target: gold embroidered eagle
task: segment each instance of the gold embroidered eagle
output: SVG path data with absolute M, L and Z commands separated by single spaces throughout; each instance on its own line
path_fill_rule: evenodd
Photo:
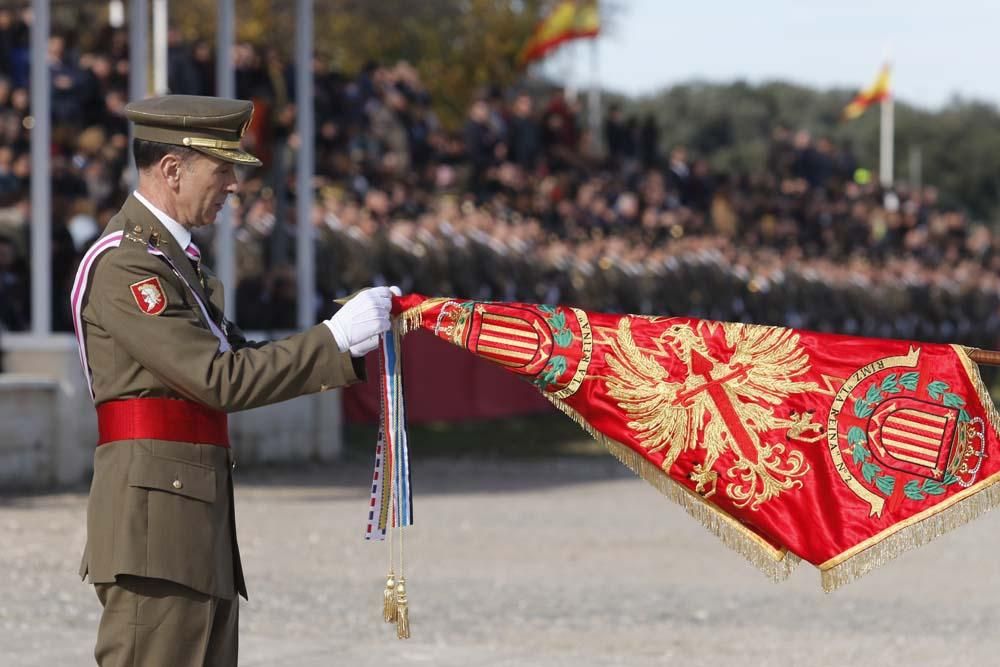
M 731 452 L 735 460 L 722 474 L 730 480 L 725 493 L 739 506 L 756 510 L 768 500 L 802 484 L 800 479 L 809 469 L 800 450 L 785 451 L 785 441 L 765 442 L 765 434 L 786 428 L 784 440 L 819 441 L 823 427 L 811 422 L 812 412 L 779 417 L 775 412 L 789 396 L 818 389 L 815 383 L 797 379 L 809 372 L 809 357 L 799 343 L 799 335 L 790 329 L 745 324 L 698 322 L 696 328 L 687 323 L 674 323 L 655 339 L 657 350 L 643 350 L 636 345 L 631 332 L 631 318 L 622 318 L 605 360 L 612 372 L 606 380 L 608 393 L 629 416 L 629 427 L 649 453 L 666 451 L 661 468 L 668 473 L 683 451 L 700 447 L 706 450 L 703 462 L 694 465 L 688 477 L 697 484 L 695 490 L 707 497 L 715 493 L 719 473 L 712 468 L 723 453 Z M 721 326 L 731 355 L 723 363 L 706 343 Z M 667 349 L 684 365 L 684 373 L 668 371 L 653 355 L 668 356 Z

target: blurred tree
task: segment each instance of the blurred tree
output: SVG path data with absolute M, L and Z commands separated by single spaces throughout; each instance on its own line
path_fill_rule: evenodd
M 734 172 L 759 172 L 764 169 L 772 129 L 780 126 L 793 131 L 805 129 L 815 138 L 827 136 L 840 146 L 850 146 L 858 164 L 878 173 L 879 111 L 875 107 L 855 121 L 843 123 L 839 120 L 842 109 L 856 90 L 817 90 L 783 82 L 714 84 L 692 82 L 675 86 L 658 94 L 626 102 L 625 111 L 630 114 L 654 114 L 660 127 L 661 152 L 682 143 L 699 156 L 708 158 L 716 169 Z M 923 157 L 923 183 L 939 187 L 943 205 L 963 208 L 979 219 L 1000 223 L 1000 113 L 994 105 L 954 98 L 940 112 L 921 109 L 896 100 L 896 182 L 908 181 L 907 160 L 911 146 L 920 147 Z
M 357 72 L 369 61 L 391 64 L 400 60 L 407 60 L 416 67 L 429 90 L 438 114 L 447 125 L 455 126 L 463 119 L 470 100 L 488 86 L 510 87 L 521 75 L 516 63 L 517 54 L 541 17 L 557 0 L 315 0 L 314 40 L 317 53 L 336 69 L 349 75 Z M 291 57 L 294 43 L 295 3 L 288 0 L 241 0 L 238 7 L 237 39 L 279 48 L 284 55 Z M 216 28 L 215 0 L 173 0 L 170 6 L 173 22 L 190 38 L 212 39 Z
M 539 20 L 559 0 L 315 0 L 314 38 L 317 54 L 339 72 L 352 76 L 370 61 L 391 64 L 404 59 L 416 67 L 428 87 L 435 109 L 447 127 L 458 127 L 472 98 L 490 85 L 506 88 L 521 82 L 516 56 Z M 782 82 L 767 82 L 757 86 L 740 81 L 729 84 L 683 83 L 659 94 L 625 102 L 626 114 L 653 114 L 660 127 L 661 152 L 683 143 L 697 155 L 709 158 L 715 168 L 735 172 L 760 172 L 765 166 L 771 134 L 775 127 L 808 130 L 815 137 L 826 136 L 841 146 L 849 145 L 859 164 L 877 173 L 879 117 L 877 107 L 849 124 L 839 122 L 840 112 L 857 90 L 818 90 Z M 923 155 L 923 182 L 940 187 L 943 204 L 963 207 L 979 218 L 1000 221 L 1000 114 L 994 106 L 957 98 L 936 113 L 896 101 L 896 179 L 905 182 L 909 148 L 919 146 Z M 278 49 L 286 58 L 293 56 L 295 15 L 293 0 L 238 0 L 237 39 Z M 216 26 L 216 0 L 170 0 L 171 21 L 189 38 L 213 39 Z M 601 6 L 604 31 L 623 3 L 604 0 Z M 622 99 L 609 94 L 604 102 Z

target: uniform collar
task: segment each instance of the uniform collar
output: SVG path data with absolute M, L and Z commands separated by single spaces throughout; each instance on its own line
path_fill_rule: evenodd
M 186 250 L 193 239 L 190 231 L 154 205 L 140 193 L 137 190 L 133 192 L 134 197 L 150 211 L 163 225 L 174 238 L 182 251 Z

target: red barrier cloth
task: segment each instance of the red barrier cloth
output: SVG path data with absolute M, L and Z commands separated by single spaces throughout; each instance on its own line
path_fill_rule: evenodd
M 410 295 L 394 300 L 403 331 L 424 330 L 533 383 L 540 393 L 572 418 L 634 471 L 685 507 L 730 545 L 775 578 L 785 577 L 800 558 L 820 568 L 824 587 L 829 591 L 1000 503 L 999 415 L 965 347 L 823 334 L 782 328 L 681 318 L 596 314 L 573 308 L 519 303 L 488 303 Z M 439 368 L 407 374 L 407 398 L 433 393 Z
M 412 379 L 413 386 L 406 393 L 407 422 L 411 424 L 441 421 L 457 421 L 495 419 L 554 412 L 554 407 L 528 383 L 481 359 L 445 343 L 428 332 L 418 331 L 406 336 L 403 375 Z M 350 386 L 344 392 L 345 417 L 348 422 L 372 424 L 377 422 L 379 411 L 378 383 L 369 382 Z M 379 378 L 377 355 L 367 356 L 367 378 Z

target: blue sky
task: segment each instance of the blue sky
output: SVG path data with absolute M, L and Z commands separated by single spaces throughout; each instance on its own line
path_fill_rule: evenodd
M 650 93 L 675 83 L 697 79 L 726 83 L 740 78 L 751 82 L 778 79 L 820 87 L 860 88 L 870 84 L 887 54 L 893 63 L 895 96 L 904 101 L 931 109 L 944 105 L 954 94 L 1000 104 L 1000 2 L 920 0 L 843 0 L 837 3 L 779 0 L 712 1 L 708 0 L 617 0 L 614 21 L 597 41 L 599 78 L 605 88 L 632 94 Z M 559 51 L 544 65 L 545 71 L 583 87 L 589 84 L 590 60 L 589 46 L 580 41 Z

